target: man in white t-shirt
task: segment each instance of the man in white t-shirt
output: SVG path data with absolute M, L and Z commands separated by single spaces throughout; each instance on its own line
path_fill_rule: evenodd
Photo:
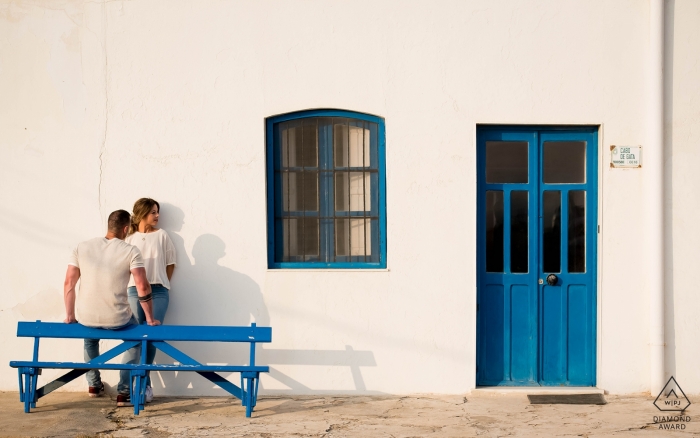
M 116 330 L 137 323 L 128 304 L 127 287 L 131 274 L 134 277 L 140 301 L 149 325 L 160 325 L 159 321 L 154 319 L 152 312 L 151 289 L 147 279 L 142 257 L 139 249 L 122 241 L 127 234 L 131 218 L 129 213 L 123 210 L 118 210 L 111 213 L 108 219 L 108 230 L 106 236 L 92 239 L 78 244 L 71 255 L 64 285 L 64 299 L 66 310 L 66 323 L 80 322 L 84 326 Z M 121 370 L 117 401 L 118 407 L 129 404 L 129 370 Z M 100 396 L 105 390 L 98 370 L 92 370 L 87 373 L 89 385 L 89 396 L 94 397 Z M 100 355 L 99 348 L 99 339 L 84 339 L 84 358 L 86 362 Z M 128 350 L 124 355 L 123 363 L 137 363 L 139 354 L 138 346 Z M 77 295 L 75 289 L 78 279 L 82 280 Z

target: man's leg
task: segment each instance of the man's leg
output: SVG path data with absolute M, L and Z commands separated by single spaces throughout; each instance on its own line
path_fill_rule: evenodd
M 84 357 L 85 363 L 99 356 L 100 355 L 99 348 L 100 339 L 84 339 Z M 99 370 L 91 370 L 86 373 L 86 376 L 89 386 L 94 387 L 99 387 L 101 384 L 101 379 Z

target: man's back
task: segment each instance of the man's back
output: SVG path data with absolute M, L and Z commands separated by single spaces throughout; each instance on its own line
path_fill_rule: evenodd
M 80 271 L 80 285 L 76 300 L 76 319 L 82 324 L 88 326 L 110 328 L 123 326 L 128 323 L 132 315 L 127 296 L 127 287 L 130 277 L 130 269 L 144 267 L 140 251 L 135 247 L 126 243 L 120 239 L 99 237 L 80 243 L 74 250 L 69 264 L 78 267 Z

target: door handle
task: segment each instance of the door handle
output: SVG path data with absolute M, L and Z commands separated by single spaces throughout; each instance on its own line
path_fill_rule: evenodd
M 556 285 L 558 281 L 558 277 L 554 274 L 549 274 L 546 278 L 547 284 L 551 286 L 552 286 Z

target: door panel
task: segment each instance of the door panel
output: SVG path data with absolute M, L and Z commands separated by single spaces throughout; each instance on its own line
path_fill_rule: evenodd
M 482 317 L 486 320 L 491 321 L 490 329 L 483 332 L 481 353 L 483 361 L 491 365 L 483 369 L 481 373 L 483 381 L 496 383 L 502 381 L 504 376 L 504 367 L 505 363 L 504 356 L 505 349 L 504 342 L 505 338 L 504 313 L 504 285 L 496 284 L 486 285 L 480 304 L 480 310 Z
M 542 381 L 557 385 L 566 382 L 565 340 L 567 330 L 565 316 L 567 309 L 566 298 L 566 294 L 562 292 L 562 286 L 554 286 L 544 285 L 542 294 L 543 298 L 542 325 L 542 349 L 541 353 L 542 361 Z
M 478 288 L 477 297 L 477 385 L 595 385 L 595 342 L 597 183 L 597 128 L 479 127 L 477 131 L 478 180 L 477 257 Z M 551 273 L 557 277 L 551 285 L 546 280 Z
M 590 352 L 589 338 L 591 334 L 587 329 L 590 318 L 589 310 L 587 304 L 589 300 L 589 288 L 585 285 L 568 285 L 568 325 L 567 336 L 568 354 L 567 361 L 569 373 L 568 380 L 572 385 L 584 385 L 589 382 L 592 376 L 590 366 L 591 361 Z
M 511 304 L 510 308 L 511 332 L 511 379 L 516 382 L 533 383 L 537 381 L 536 362 L 537 340 L 537 327 L 536 320 L 531 316 L 537 314 L 537 288 L 533 285 L 525 284 L 511 285 Z

